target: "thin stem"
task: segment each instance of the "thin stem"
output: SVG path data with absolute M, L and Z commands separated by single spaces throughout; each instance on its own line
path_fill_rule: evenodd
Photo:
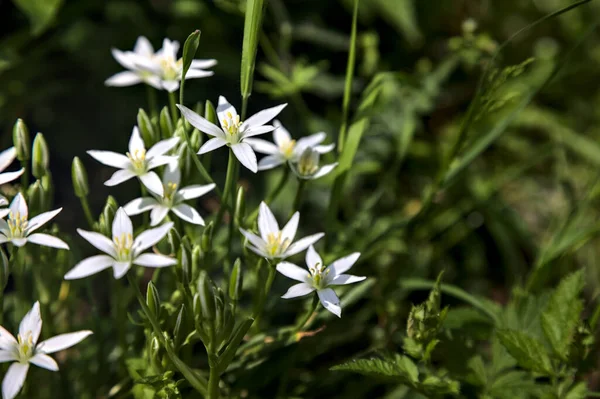
M 267 280 L 265 284 L 264 289 L 261 293 L 260 298 L 254 310 L 253 317 L 257 326 L 259 324 L 258 319 L 263 313 L 267 298 L 274 280 L 276 270 L 274 266 L 268 263 L 267 262 L 268 271 L 268 275 Z
M 94 218 L 90 208 L 89 203 L 86 196 L 80 198 L 80 202 L 84 212 L 87 221 L 90 228 L 92 228 L 94 223 Z
M 158 118 L 157 105 L 157 99 L 156 92 L 154 88 L 148 85 L 146 85 L 147 93 L 147 97 L 149 109 L 151 117 L 152 118 Z
M 220 376 L 217 367 L 211 367 L 210 372 L 208 384 L 208 399 L 218 399 L 220 395 L 219 390 L 219 384 Z
M 192 148 L 191 142 L 190 138 L 186 129 L 182 129 L 186 143 L 189 154 L 193 161 L 198 171 L 207 184 L 215 183 L 214 182 L 210 175 L 205 168 L 198 157 L 194 152 Z M 214 191 L 220 198 L 222 198 L 222 194 L 218 186 L 215 186 Z
M 169 97 L 170 111 L 173 124 L 173 127 L 176 128 L 178 118 L 177 113 L 177 109 L 176 104 L 177 100 L 176 97 L 175 92 L 169 92 Z
M 318 295 L 314 294 L 313 297 L 311 304 L 308 310 L 304 316 L 296 325 L 292 333 L 292 336 L 296 335 L 297 333 L 301 331 L 310 319 L 313 314 L 315 311 L 319 303 L 319 300 Z
M 24 170 L 22 175 L 21 176 L 21 189 L 24 191 L 28 188 L 29 184 L 29 170 L 28 161 L 21 161 L 21 165 L 23 169 Z
M 298 211 L 300 207 L 306 183 L 306 180 L 302 179 L 299 179 L 297 190 L 292 210 L 292 214 L 296 211 Z
M 221 203 L 215 220 L 216 224 L 221 223 L 225 210 L 229 207 L 228 203 L 230 200 L 231 193 L 233 184 L 236 179 L 234 176 L 236 171 L 236 158 L 231 149 L 229 149 L 229 156 L 225 184 L 222 197 L 221 198 Z M 229 213 L 232 214 L 233 210 Z
M 288 180 L 290 169 L 288 166 L 284 171 L 278 183 L 273 191 L 268 195 L 264 201 L 269 206 L 279 195 L 282 191 L 286 184 Z M 259 211 L 259 207 L 257 207 L 247 219 L 249 224 L 253 224 L 256 219 L 258 215 Z
M 248 97 L 247 96 L 243 96 L 242 101 L 242 107 L 241 116 L 241 120 L 244 121 L 246 116 L 247 110 L 248 101 Z

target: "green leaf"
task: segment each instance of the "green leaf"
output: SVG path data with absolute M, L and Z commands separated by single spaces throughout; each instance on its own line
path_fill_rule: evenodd
M 534 397 L 533 393 L 536 389 L 536 385 L 534 380 L 529 372 L 512 370 L 498 376 L 494 380 L 491 384 L 489 391 L 490 396 L 494 398 L 511 399 L 519 397 Z
M 180 96 L 179 100 L 180 104 L 183 104 L 183 98 L 185 79 L 186 74 L 189 69 L 194 58 L 199 45 L 199 42 L 201 33 L 198 29 L 189 35 L 184 44 L 183 51 L 183 65 L 181 81 L 180 86 Z
M 37 36 L 45 31 L 53 21 L 57 14 L 63 4 L 63 0 L 12 0 L 15 4 L 22 12 L 26 14 L 30 21 L 32 34 Z
M 564 399 L 584 399 L 587 397 L 588 391 L 587 387 L 585 382 L 580 382 L 571 388 L 568 393 L 564 396 Z
M 241 90 L 242 98 L 247 99 L 250 95 L 252 91 L 252 85 L 255 66 L 257 48 L 260 35 L 264 0 L 248 0 L 246 4 L 246 10 L 244 28 L 241 68 Z
M 331 370 L 338 371 L 347 371 L 356 372 L 364 375 L 371 376 L 391 377 L 399 380 L 411 386 L 415 386 L 418 382 L 418 368 L 407 356 L 396 355 L 394 359 L 363 359 L 355 360 L 332 367 Z
M 242 340 L 254 321 L 254 318 L 248 318 L 239 325 L 232 335 L 230 341 L 225 350 L 219 357 L 219 362 L 217 366 L 221 373 L 225 371 L 233 359 L 236 352 L 239 347 Z
M 553 375 L 554 373 L 549 355 L 546 349 L 542 343 L 536 339 L 520 331 L 505 329 L 499 329 L 497 334 L 502 344 L 515 359 L 522 368 L 541 373 L 545 375 Z
M 583 271 L 580 270 L 563 279 L 550 298 L 548 305 L 541 317 L 542 328 L 556 355 L 563 360 L 567 361 L 569 347 L 573 339 L 579 320 L 580 315 L 583 309 L 583 302 L 578 298 L 585 285 Z

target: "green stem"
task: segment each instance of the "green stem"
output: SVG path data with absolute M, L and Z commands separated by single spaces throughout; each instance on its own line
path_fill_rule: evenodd
M 84 212 L 87 221 L 90 228 L 92 228 L 94 223 L 94 218 L 90 208 L 89 203 L 86 196 L 80 198 L 80 202 Z
M 299 179 L 296 195 L 294 201 L 292 210 L 292 214 L 296 211 L 298 211 L 300 207 L 306 183 L 306 180 L 302 179 Z
M 29 184 L 29 170 L 28 161 L 21 161 L 21 165 L 23 169 L 24 170 L 22 175 L 21 176 L 21 188 L 24 193 L 27 188 L 28 188 Z
M 304 316 L 296 325 L 292 333 L 292 336 L 296 335 L 297 333 L 301 331 L 310 319 L 317 307 L 319 303 L 319 300 L 318 295 L 315 294 L 308 310 Z
M 268 195 L 264 201 L 269 206 L 279 195 L 282 191 L 286 184 L 288 180 L 290 169 L 288 166 L 284 171 L 281 177 L 274 190 Z M 257 207 L 247 219 L 249 225 L 253 223 L 256 219 L 258 215 L 259 211 L 259 207 Z
M 178 121 L 176 102 L 177 102 L 175 92 L 169 92 L 169 97 L 170 111 L 173 124 L 173 128 L 175 129 L 177 125 L 177 119 Z
M 246 116 L 247 110 L 248 101 L 248 97 L 247 96 L 243 96 L 242 101 L 242 106 L 241 115 L 240 117 L 242 121 L 244 121 Z
M 148 104 L 151 118 L 158 118 L 157 105 L 157 99 L 156 92 L 154 88 L 148 85 L 146 85 L 147 93 Z
M 183 132 L 189 154 L 193 161 L 198 171 L 206 183 L 211 184 L 215 182 L 213 180 L 192 148 L 191 142 L 190 138 L 186 129 L 184 127 Z M 222 194 L 218 186 L 215 186 L 214 190 L 217 195 L 222 199 Z
M 225 184 L 222 197 L 221 198 L 221 202 L 215 221 L 217 225 L 221 223 L 225 210 L 229 207 L 228 203 L 231 199 L 230 200 L 231 195 L 232 187 L 236 179 L 235 175 L 237 164 L 236 158 L 231 149 L 229 149 L 229 156 L 226 177 Z M 232 210 L 230 213 L 233 214 Z
M 132 272 L 128 272 L 127 275 L 128 281 L 134 290 L 139 303 L 145 315 L 149 321 L 154 331 L 155 335 L 161 344 L 165 349 L 168 356 L 172 363 L 181 373 L 188 382 L 199 392 L 205 396 L 207 393 L 207 381 L 188 367 L 174 352 L 169 342 L 167 342 L 159 325 L 158 322 L 150 311 L 146 304 L 143 296 Z
M 276 270 L 274 266 L 267 262 L 268 272 L 269 273 L 265 284 L 264 289 L 261 293 L 260 298 L 254 310 L 253 315 L 255 322 L 258 326 L 258 319 L 263 313 L 267 298 L 274 280 Z M 259 266 L 261 264 L 262 258 L 259 262 Z
M 210 372 L 208 384 L 208 399 L 218 399 L 220 395 L 219 394 L 219 384 L 220 376 L 217 367 L 211 367 Z

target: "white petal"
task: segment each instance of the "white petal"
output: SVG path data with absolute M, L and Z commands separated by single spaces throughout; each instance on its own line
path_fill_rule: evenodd
M 129 216 L 136 215 L 147 211 L 158 205 L 158 201 L 151 197 L 142 197 L 133 200 L 126 204 L 123 208 Z
M 168 214 L 169 210 L 170 209 L 165 206 L 161 205 L 157 205 L 157 206 L 153 208 L 150 214 L 151 224 L 151 226 L 156 226 L 160 224 Z
M 31 333 L 33 343 L 36 344 L 38 340 L 41 331 L 42 325 L 42 321 L 41 317 L 39 301 L 36 301 L 32 308 L 23 318 L 19 326 L 19 335 L 24 338 L 30 333 Z
M 251 145 L 255 152 L 258 152 L 263 154 L 267 154 L 271 155 L 280 153 L 279 149 L 276 145 L 272 143 L 262 139 L 253 138 L 249 138 L 243 141 Z
M 138 84 L 142 82 L 141 77 L 137 73 L 130 71 L 124 71 L 116 74 L 112 76 L 105 80 L 104 85 L 111 87 L 124 87 Z
M 69 250 L 69 245 L 62 240 L 56 237 L 47 234 L 39 233 L 35 233 L 27 237 L 28 242 L 49 247 Z
M 218 102 L 216 111 L 218 120 L 222 127 L 224 128 L 223 124 L 223 120 L 236 119 L 238 115 L 237 111 L 228 101 L 224 96 L 220 96 Z
M 210 139 L 201 146 L 198 152 L 198 154 L 204 154 L 219 148 L 227 144 L 225 140 L 220 137 L 215 137 Z
M 177 260 L 173 258 L 163 255 L 146 253 L 140 255 L 134 259 L 133 263 L 140 266 L 149 267 L 153 267 L 157 268 L 171 266 L 177 264 Z
M 52 371 L 58 371 L 59 367 L 55 360 L 49 356 L 43 353 L 36 353 L 33 357 L 29 359 L 29 362 L 39 367 Z
M 286 299 L 303 296 L 304 296 L 316 290 L 312 286 L 306 283 L 301 283 L 291 286 L 288 290 L 281 298 Z
M 119 64 L 127 69 L 136 69 L 136 66 L 131 56 L 131 52 L 125 52 L 114 48 L 110 50 L 112 54 L 115 59 Z
M 291 243 L 294 239 L 297 231 L 299 220 L 299 216 L 300 218 L 299 212 L 295 212 L 293 215 L 281 231 L 282 233 L 282 239 L 286 240 L 286 239 L 290 241 Z
M 268 155 L 260 160 L 258 164 L 258 169 L 259 171 L 271 169 L 276 167 L 279 166 L 285 162 L 280 155 Z
M 24 173 L 24 169 L 23 168 L 19 170 L 14 172 L 8 172 L 0 174 L 0 185 L 2 185 L 12 181 L 18 178 Z
M 308 147 L 314 147 L 321 143 L 321 142 L 325 140 L 326 136 L 325 132 L 319 132 L 297 140 L 296 147 L 300 153 Z
M 242 142 L 232 145 L 231 148 L 236 157 L 244 166 L 250 170 L 255 173 L 257 172 L 257 161 L 256 156 L 250 145 Z
M 145 151 L 145 147 L 144 143 L 137 126 L 134 126 L 132 130 L 132 134 L 131 134 L 128 146 L 129 152 L 132 155 L 140 151 Z
M 342 285 L 351 284 L 362 281 L 366 279 L 366 277 L 362 276 L 357 276 L 345 274 L 335 276 L 330 282 L 329 280 L 328 285 Z
M 169 231 L 173 226 L 173 222 L 169 222 L 156 228 L 150 229 L 143 232 L 135 238 L 133 246 L 135 253 L 140 253 L 146 249 L 154 245 L 167 235 Z
M 190 68 L 187 72 L 185 78 L 187 79 L 200 78 L 209 77 L 215 74 L 213 71 L 207 71 L 198 69 L 194 69 Z
M 320 154 L 324 154 L 332 151 L 335 147 L 335 143 L 330 143 L 332 144 L 324 145 L 319 145 L 314 147 L 314 150 Z
M 120 238 L 124 235 L 133 235 L 133 228 L 131 220 L 122 207 L 120 207 L 116 211 L 112 226 L 112 234 L 113 240 L 116 238 Z
M 275 234 L 280 231 L 278 223 L 274 215 L 268 206 L 265 202 L 261 202 L 259 206 L 258 224 L 258 228 L 260 233 L 263 240 L 267 241 L 268 235 L 271 234 Z
M 195 112 L 188 108 L 182 105 L 178 104 L 177 106 L 186 120 L 193 126 L 199 130 L 209 135 L 224 138 L 224 132 L 220 128 L 199 115 Z
M 322 304 L 327 310 L 339 317 L 341 317 L 341 313 L 342 309 L 341 308 L 339 299 L 333 290 L 328 288 L 322 290 L 318 290 L 317 293 Z
M 242 138 L 246 139 L 255 136 L 263 134 L 270 132 L 274 130 L 274 126 L 270 125 L 265 125 L 261 126 L 257 126 L 249 128 L 243 131 Z
M 4 170 L 15 160 L 16 156 L 16 150 L 14 146 L 0 152 L 0 171 Z
M 170 164 L 177 164 L 178 162 L 178 157 L 176 156 L 158 155 L 149 159 L 146 166 L 147 170 L 150 170 L 156 168 L 156 167 L 165 165 Z
M 275 120 L 273 123 L 275 129 L 273 132 L 273 137 L 274 141 L 279 148 L 283 144 L 289 143 L 288 142 L 292 139 L 290 134 L 288 130 L 281 124 L 279 120 Z
M 27 204 L 21 192 L 19 192 L 13 199 L 10 205 L 10 210 L 13 214 L 14 215 L 19 214 L 21 218 L 23 218 L 27 219 L 28 217 L 28 209 Z
M 154 54 L 154 50 L 153 47 L 149 41 L 145 36 L 140 36 L 136 41 L 136 43 L 134 47 L 134 52 L 140 55 L 146 56 L 150 56 Z
M 217 65 L 217 60 L 213 59 L 194 59 L 196 60 L 192 60 L 190 68 L 205 69 L 210 68 L 216 65 Z
M 324 233 L 319 233 L 309 236 L 305 237 L 297 241 L 290 245 L 285 253 L 285 256 L 288 257 L 298 253 L 304 250 L 324 236 Z
M 360 253 L 357 252 L 352 254 L 334 261 L 333 263 L 329 265 L 328 269 L 330 269 L 333 276 L 337 276 L 344 273 L 348 270 L 353 266 L 360 256 Z
M 97 255 L 85 259 L 80 262 L 73 267 L 70 271 L 65 274 L 64 279 L 69 280 L 80 279 L 97 273 L 112 266 L 116 262 L 112 257 L 105 255 Z
M 326 175 L 330 173 L 338 164 L 337 162 L 335 163 L 326 165 L 321 167 L 311 178 L 312 179 L 317 179 Z
M 0 363 L 10 362 L 19 360 L 18 354 L 18 350 L 15 348 L 16 349 L 6 350 L 0 350 Z
M 6 241 L 5 242 L 9 241 L 14 245 L 18 247 L 22 247 L 27 243 L 27 239 L 25 238 L 13 238 Z
M 113 242 L 107 237 L 99 233 L 80 229 L 77 229 L 77 232 L 86 240 L 95 247 L 101 251 L 109 255 L 114 258 L 117 255 L 114 246 Z
M 163 140 L 158 142 L 148 150 L 147 155 L 146 153 L 147 158 L 152 158 L 160 155 L 164 155 L 178 144 L 180 140 L 179 137 L 174 137 L 169 139 Z
M 309 268 L 314 268 L 318 265 L 319 266 L 323 266 L 323 262 L 321 257 L 320 256 L 316 251 L 312 245 L 307 250 L 305 259 L 306 263 Z
M 2 385 L 2 395 L 3 399 L 14 399 L 17 395 L 21 389 L 24 383 L 29 367 L 29 363 L 22 364 L 20 363 L 13 363 L 9 368 L 7 372 L 4 377 Z
M 0 350 L 4 350 L 13 347 L 16 343 L 17 345 L 17 341 L 13 335 L 3 327 L 1 325 L 0 327 Z
M 131 266 L 131 262 L 116 262 L 112 265 L 113 267 L 113 274 L 115 279 L 119 279 L 125 275 L 130 268 Z
M 155 194 L 161 197 L 164 195 L 164 188 L 160 179 L 156 173 L 152 171 L 150 171 L 138 177 L 144 186 Z
M 252 245 L 248 245 L 247 248 L 251 250 L 259 256 L 267 258 L 272 259 L 272 256 L 267 253 L 263 250 L 257 248 Z
M 184 200 L 194 199 L 204 195 L 214 189 L 215 184 L 210 184 L 206 185 L 193 185 L 181 188 L 178 192 L 178 195 Z
M 251 243 L 260 250 L 260 248 L 264 248 L 266 244 L 261 237 L 258 236 L 252 233 L 241 228 L 240 227 L 240 231 L 248 240 Z
M 30 219 L 28 225 L 26 229 L 26 235 L 36 230 L 43 225 L 53 218 L 59 213 L 61 212 L 62 208 L 60 208 L 52 211 L 45 212 Z
M 190 206 L 186 204 L 180 204 L 175 206 L 172 210 L 177 216 L 183 220 L 196 225 L 203 225 L 205 224 L 203 219 L 200 215 L 195 209 Z
M 288 262 L 281 262 L 276 266 L 276 270 L 285 276 L 294 280 L 306 283 L 310 282 L 310 274 L 307 270 L 300 267 L 292 263 Z
M 171 184 L 175 184 L 178 189 L 181 181 L 181 170 L 179 166 L 178 162 L 170 162 L 164 169 L 162 181 L 164 185 Z
M 110 179 L 103 183 L 107 186 L 115 186 L 129 180 L 135 176 L 135 174 L 133 171 L 126 169 L 122 169 L 113 173 L 113 174 Z
M 171 93 L 177 91 L 179 88 L 180 83 L 176 80 L 165 80 L 161 81 L 162 88 L 164 88 L 167 92 Z
M 40 351 L 46 354 L 50 354 L 59 351 L 69 348 L 75 345 L 83 340 L 89 336 L 93 334 L 93 332 L 89 330 L 83 330 L 81 331 L 75 332 L 58 335 L 54 337 L 48 339 L 42 342 L 37 346 L 36 350 Z
M 10 213 L 10 209 L 8 208 L 4 208 L 6 209 L 0 209 L 0 218 L 4 218 Z M 7 203 L 6 199 L 5 202 L 2 203 L 5 204 Z M 1 198 L 0 200 L 1 202 Z
M 249 118 L 242 124 L 241 129 L 242 131 L 251 128 L 263 125 L 270 121 L 278 115 L 288 104 L 282 104 L 275 107 L 269 108 L 259 112 L 255 114 Z
M 91 150 L 86 152 L 95 159 L 105 165 L 121 169 L 127 168 L 130 164 L 130 160 L 125 155 L 109 151 Z

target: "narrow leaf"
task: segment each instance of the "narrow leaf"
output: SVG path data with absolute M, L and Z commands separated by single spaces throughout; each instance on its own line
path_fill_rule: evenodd
M 184 91 L 185 77 L 189 69 L 194 58 L 199 45 L 199 42 L 201 33 L 198 29 L 189 35 L 184 44 L 183 51 L 183 66 L 180 87 L 180 94 L 179 103 L 183 104 L 184 95 Z
M 252 85 L 255 66 L 257 48 L 260 34 L 264 2 L 263 0 L 248 0 L 246 4 L 246 11 L 245 18 L 243 42 L 241 66 L 241 90 L 242 98 L 248 99 L 252 91 Z

